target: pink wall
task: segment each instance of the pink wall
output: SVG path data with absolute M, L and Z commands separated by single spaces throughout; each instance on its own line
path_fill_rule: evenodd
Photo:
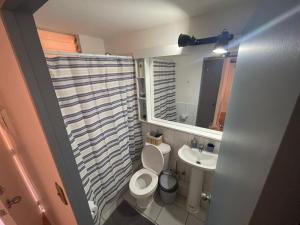
M 62 183 L 53 159 L 32 100 L 26 85 L 21 71 L 17 62 L 2 21 L 0 21 L 0 100 L 0 104 L 5 108 L 10 119 L 16 131 L 15 139 L 19 152 L 30 175 L 42 198 L 42 203 L 46 209 L 47 215 L 53 225 L 77 225 L 76 221 L 70 205 L 64 205 L 57 196 L 54 184 L 56 182 L 62 186 Z

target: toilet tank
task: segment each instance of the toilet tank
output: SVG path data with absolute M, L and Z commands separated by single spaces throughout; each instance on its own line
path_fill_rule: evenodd
M 154 145 L 147 142 L 146 141 L 145 145 L 152 145 L 159 149 L 162 153 L 164 158 L 164 163 L 163 170 L 165 170 L 169 168 L 169 159 L 170 155 L 171 147 L 170 145 L 165 143 L 161 143 L 160 145 Z

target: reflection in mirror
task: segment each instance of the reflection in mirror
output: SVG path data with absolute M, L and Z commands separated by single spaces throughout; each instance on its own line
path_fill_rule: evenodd
M 209 57 L 200 57 L 199 53 L 191 53 L 193 54 L 171 56 L 159 57 L 153 58 L 153 71 L 154 93 L 154 117 L 157 118 L 211 129 L 221 131 L 223 130 L 233 78 L 235 72 L 236 54 L 232 53 L 224 57 L 219 57 L 215 56 Z

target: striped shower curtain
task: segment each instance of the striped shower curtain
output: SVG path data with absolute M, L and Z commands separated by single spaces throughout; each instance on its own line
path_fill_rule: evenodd
M 164 60 L 155 58 L 153 62 L 154 80 L 154 114 L 155 118 L 163 119 L 171 121 L 176 121 L 176 101 L 175 68 L 175 62 L 163 59 Z
M 108 56 L 90 57 L 80 56 L 78 57 L 61 57 L 47 58 L 47 62 L 53 84 L 76 161 L 87 197 L 87 199 L 95 202 L 99 209 L 98 214 L 93 218 L 96 225 L 100 224 L 100 218 L 103 207 L 117 196 L 129 181 L 133 171 L 133 163 L 140 161 L 140 153 L 143 145 L 140 125 L 138 121 L 134 66 L 134 62 L 131 57 L 115 56 Z

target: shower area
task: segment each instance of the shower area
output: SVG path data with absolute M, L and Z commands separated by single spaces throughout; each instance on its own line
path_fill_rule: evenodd
M 155 118 L 157 118 L 176 122 L 177 117 L 176 108 L 176 76 L 175 69 L 176 65 L 175 61 L 158 58 L 154 58 L 153 62 L 154 92 L 154 114 Z
M 143 146 L 143 142 L 140 123 L 138 120 L 138 115 L 134 61 L 132 57 L 123 56 L 101 55 L 73 54 L 56 54 L 50 53 L 45 55 L 50 74 L 53 87 L 55 91 L 65 126 L 80 175 L 85 194 L 91 208 L 95 208 L 91 212 L 95 224 L 100 225 L 103 208 L 129 187 L 128 183 L 133 173 L 140 164 L 140 154 Z

